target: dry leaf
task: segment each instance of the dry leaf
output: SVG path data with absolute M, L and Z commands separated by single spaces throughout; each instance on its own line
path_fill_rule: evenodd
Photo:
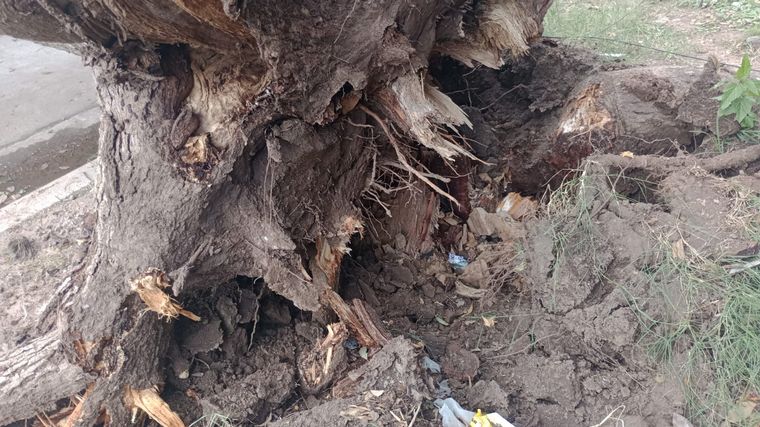
M 359 356 L 363 358 L 364 360 L 368 360 L 368 348 L 366 347 L 361 347 L 358 352 Z
M 494 317 L 486 316 L 482 316 L 482 320 L 485 326 L 490 328 L 495 326 L 495 319 Z
M 478 299 L 483 297 L 487 294 L 488 290 L 486 289 L 479 289 L 468 286 L 464 284 L 460 281 L 457 281 L 455 285 L 455 293 L 461 296 L 474 299 Z
M 745 420 L 751 416 L 754 410 L 758 403 L 747 400 L 742 400 L 737 402 L 733 408 L 729 411 L 726 417 L 726 421 L 731 424 L 737 424 Z
M 340 100 L 341 110 L 342 114 L 346 114 L 354 109 L 361 99 L 362 97 L 362 91 L 351 91 L 343 96 Z
M 630 151 L 624 151 L 620 153 L 620 156 L 627 158 L 634 158 L 634 154 Z
M 513 219 L 517 220 L 532 216 L 538 210 L 538 204 L 532 197 L 524 197 L 515 192 L 511 192 L 500 202 L 497 208 L 497 213 L 506 213 Z
M 677 259 L 684 260 L 688 257 L 686 257 L 685 247 L 685 243 L 683 239 L 679 239 L 679 240 L 672 244 L 672 253 L 673 257 Z
M 440 324 L 444 326 L 449 326 L 450 324 L 441 317 L 438 315 L 437 314 L 434 318 L 435 321 Z
M 171 287 L 171 286 L 165 273 L 157 269 L 151 269 L 142 276 L 132 281 L 131 286 L 148 308 L 148 310 L 158 313 L 160 316 L 174 319 L 181 315 L 195 321 L 199 321 L 200 317 L 189 311 L 183 309 L 180 304 L 168 295 L 164 290 Z
M 143 411 L 153 420 L 163 427 L 185 427 L 184 423 L 181 419 L 158 394 L 155 387 L 141 390 L 137 390 L 127 386 L 125 394 L 125 404 L 132 409 L 133 417 L 132 421 L 134 424 L 138 409 Z
M 471 314 L 474 310 L 474 305 L 472 304 L 470 304 L 468 308 L 461 314 L 458 316 L 466 316 Z
M 340 412 L 340 416 L 347 418 L 351 418 L 359 421 L 370 422 L 376 421 L 380 415 L 373 411 L 368 408 L 354 405 L 351 405 L 349 408 Z

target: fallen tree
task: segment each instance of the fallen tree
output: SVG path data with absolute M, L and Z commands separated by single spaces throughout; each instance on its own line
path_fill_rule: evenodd
M 163 382 L 162 355 L 166 352 L 172 324 L 161 317 L 194 316 L 175 300 L 239 275 L 264 278 L 269 288 L 292 301 L 299 309 L 317 312 L 331 309 L 366 346 L 380 346 L 388 338 L 373 326 L 361 306 L 347 304 L 333 291 L 349 237 L 364 227 L 358 200 L 374 191 L 378 167 L 395 168 L 458 206 L 465 201 L 440 186 L 448 180 L 417 159 L 423 150 L 450 162 L 473 156 L 458 136 L 457 127 L 468 125 L 468 118 L 437 86 L 427 73 L 430 57 L 448 56 L 470 66 L 500 67 L 503 54 L 521 55 L 541 31 L 541 20 L 551 0 L 356 1 L 284 1 L 112 0 L 0 0 L 0 33 L 47 43 L 63 44 L 80 54 L 95 73 L 102 112 L 99 143 L 101 179 L 98 189 L 98 226 L 87 265 L 61 294 L 57 324 L 40 340 L 21 343 L 18 349 L 0 356 L 0 424 L 33 416 L 36 409 L 89 387 L 72 423 L 126 425 L 138 395 Z M 56 387 L 40 389 L 41 376 Z M 34 350 L 44 342 L 45 354 Z

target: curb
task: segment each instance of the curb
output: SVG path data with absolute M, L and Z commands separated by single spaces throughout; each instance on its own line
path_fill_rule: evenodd
M 0 209 L 0 232 L 5 232 L 41 212 L 59 203 L 70 199 L 92 188 L 96 182 L 99 167 L 97 158 L 36 190 Z

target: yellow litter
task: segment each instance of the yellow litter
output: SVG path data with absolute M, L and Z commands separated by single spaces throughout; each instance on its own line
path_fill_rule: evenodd
M 499 414 L 495 413 L 484 414 L 478 409 L 476 413 L 462 408 L 458 402 L 452 398 L 446 399 L 439 399 L 434 402 L 439 409 L 439 414 L 442 420 L 442 427 L 515 427 Z
M 470 427 L 493 427 L 490 421 L 486 415 L 482 413 L 479 408 L 470 423 Z

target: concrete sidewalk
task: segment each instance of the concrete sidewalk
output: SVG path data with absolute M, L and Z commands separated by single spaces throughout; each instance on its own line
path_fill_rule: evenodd
M 99 115 L 93 76 L 77 56 L 64 51 L 0 35 L 0 123 L 4 131 L 0 136 L 0 206 L 7 204 L 87 163 L 96 157 Z

